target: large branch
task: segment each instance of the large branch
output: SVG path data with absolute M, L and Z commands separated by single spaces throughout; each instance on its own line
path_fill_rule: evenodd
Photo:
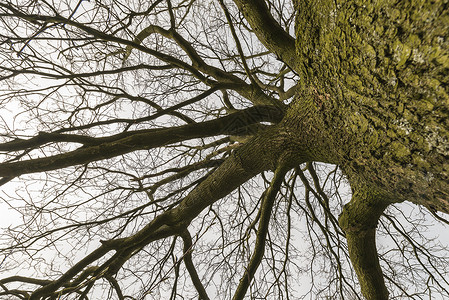
M 150 149 L 178 142 L 196 138 L 212 136 L 223 134 L 232 134 L 252 124 L 265 121 L 272 122 L 279 122 L 284 113 L 275 107 L 267 106 L 256 106 L 224 117 L 209 121 L 170 128 L 152 129 L 129 132 L 122 133 L 111 137 L 94 138 L 88 139 L 93 146 L 82 147 L 70 152 L 46 157 L 17 162 L 0 164 L 0 177 L 6 177 L 10 178 L 23 174 L 53 170 L 110 158 L 138 150 Z M 51 135 L 44 139 L 45 142 L 60 140 L 57 135 L 50 139 Z M 41 143 L 40 138 L 34 138 L 37 144 Z M 63 135 L 66 137 L 70 135 Z
M 259 39 L 264 45 L 269 50 L 276 54 L 278 58 L 284 62 L 292 69 L 294 69 L 296 59 L 295 46 L 295 39 L 286 32 L 272 16 L 264 0 L 234 0 L 240 11 L 241 11 Z
M 375 236 L 378 221 L 382 213 L 391 202 L 385 195 L 369 187 L 363 186 L 356 186 L 351 201 L 345 205 L 342 213 L 339 218 L 340 225 L 346 235 L 348 246 L 349 255 L 354 268 L 360 283 L 363 296 L 368 300 L 387 300 L 389 294 L 385 285 L 383 273 L 380 265 L 376 247 Z

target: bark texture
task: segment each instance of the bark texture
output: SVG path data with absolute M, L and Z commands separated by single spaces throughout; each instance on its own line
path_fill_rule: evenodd
M 350 256 L 358 276 L 364 296 L 368 299 L 388 299 L 388 294 L 375 248 L 375 228 L 382 213 L 389 204 L 406 200 L 436 210 L 449 213 L 449 41 L 446 36 L 449 22 L 448 3 L 443 1 L 364 1 L 296 0 L 296 60 L 287 62 L 300 76 L 296 97 L 289 107 L 281 124 L 293 139 L 301 143 L 301 149 L 309 160 L 334 163 L 340 165 L 348 177 L 353 191 L 353 198 L 344 208 L 340 218 L 340 225 L 347 235 Z M 277 28 L 260 30 L 264 23 L 256 17 L 268 8 L 249 1 L 235 1 L 262 42 L 276 53 L 275 40 L 268 38 L 276 34 Z
M 301 77 L 296 99 L 286 116 L 291 118 L 285 123 L 292 128 L 304 120 L 308 125 L 307 130 L 301 129 L 302 140 L 314 145 L 310 154 L 313 159 L 340 164 L 349 179 L 353 192 L 353 198 L 345 207 L 340 218 L 340 225 L 347 235 L 350 257 L 360 281 L 363 294 L 367 299 L 388 299 L 388 292 L 385 286 L 375 247 L 375 227 L 384 209 L 391 203 L 407 200 L 443 212 L 449 213 L 449 99 L 448 95 L 449 71 L 449 42 L 447 38 L 449 19 L 447 2 L 413 1 L 319 1 L 297 0 L 296 5 L 297 12 L 296 27 L 296 60 L 295 69 Z
M 397 201 L 407 200 L 433 208 L 440 211 L 449 212 L 448 190 L 449 183 L 449 99 L 448 95 L 449 43 L 445 34 L 449 23 L 448 4 L 442 2 L 430 3 L 422 1 L 324 1 L 297 1 L 297 59 L 296 70 L 301 76 L 297 102 L 310 101 L 315 105 L 314 117 L 322 120 L 322 132 L 329 132 L 326 136 L 338 151 L 333 158 L 335 163 L 342 165 L 349 177 L 368 182 L 390 194 Z

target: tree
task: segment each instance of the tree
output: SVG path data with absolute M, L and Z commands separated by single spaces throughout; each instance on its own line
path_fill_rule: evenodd
M 423 234 L 427 219 L 419 219 L 424 215 L 447 224 L 442 214 L 449 213 L 449 102 L 448 91 L 449 75 L 448 4 L 443 1 L 258 1 L 254 0 L 214 1 L 89 1 L 74 2 L 4 1 L 0 3 L 2 25 L 1 48 L 2 110 L 12 112 L 14 119 L 3 113 L 0 176 L 3 187 L 16 187 L 16 193 L 6 193 L 3 200 L 23 216 L 23 224 L 7 229 L 2 249 L 4 270 L 9 272 L 26 263 L 24 275 L 8 276 L 0 281 L 2 296 L 23 299 L 88 299 L 94 297 L 130 299 L 177 297 L 209 299 L 210 289 L 220 298 L 293 298 L 298 274 L 310 273 L 313 281 L 310 291 L 315 297 L 352 298 L 387 299 L 389 294 L 417 299 L 449 294 L 447 249 Z M 302 222 L 311 251 L 296 248 L 292 242 L 298 222 Z M 376 249 L 376 231 L 395 245 L 381 252 Z M 412 219 L 398 203 L 406 201 L 418 206 Z M 351 200 L 343 206 L 342 181 L 351 187 Z M 300 267 L 297 255 L 308 255 L 305 265 Z

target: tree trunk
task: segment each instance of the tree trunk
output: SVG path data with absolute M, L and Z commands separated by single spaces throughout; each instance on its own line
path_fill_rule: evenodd
M 299 145 L 298 149 L 310 160 L 339 164 L 347 176 L 353 191 L 353 198 L 345 207 L 340 217 L 340 225 L 347 235 L 351 259 L 360 281 L 363 295 L 368 299 L 387 299 L 388 295 L 375 249 L 375 228 L 382 213 L 389 204 L 407 200 L 434 210 L 449 213 L 449 103 L 448 90 L 449 76 L 448 3 L 416 1 L 364 1 L 296 0 L 296 62 L 286 61 L 300 76 L 297 93 L 281 125 Z M 267 9 L 250 0 L 235 0 L 255 32 L 268 49 L 278 54 L 278 48 L 272 42 L 277 29 L 260 31 L 256 29 L 263 27 L 258 11 Z
M 363 181 L 388 193 L 395 202 L 406 200 L 445 212 L 449 212 L 448 194 L 449 190 L 449 99 L 448 94 L 449 72 L 449 41 L 446 36 L 449 19 L 448 4 L 440 2 L 430 4 L 420 1 L 383 1 L 381 6 L 377 1 L 300 1 L 296 2 L 298 14 L 296 23 L 297 58 L 296 71 L 302 76 L 296 102 L 299 107 L 306 101 L 311 103 L 313 118 L 320 119 L 314 124 L 323 127 L 315 129 L 327 137 L 326 145 L 334 163 L 340 164 L 351 180 Z
M 449 75 L 448 4 L 443 2 L 405 1 L 321 1 L 298 0 L 295 4 L 297 9 L 296 30 L 296 50 L 297 60 L 294 68 L 301 78 L 295 100 L 287 114 L 284 123 L 288 131 L 295 131 L 302 142 L 310 146 L 309 154 L 311 159 L 339 164 L 347 175 L 353 190 L 353 199 L 346 205 L 340 218 L 340 224 L 347 236 L 351 259 L 358 276 L 364 296 L 368 299 L 387 299 L 388 295 L 375 249 L 375 227 L 383 211 L 390 203 L 408 201 L 439 211 L 449 213 L 449 102 L 448 91 Z

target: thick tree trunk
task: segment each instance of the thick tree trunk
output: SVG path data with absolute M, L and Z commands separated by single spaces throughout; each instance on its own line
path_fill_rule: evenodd
M 296 3 L 298 12 L 297 21 L 297 58 L 296 71 L 301 75 L 301 83 L 297 98 L 298 107 L 306 100 L 314 104 L 313 117 L 321 119 L 322 128 L 318 129 L 325 134 L 336 153 L 332 153 L 334 162 L 342 165 L 349 178 L 357 177 L 357 181 L 365 181 L 390 194 L 395 201 L 408 200 L 440 211 L 449 212 L 449 99 L 448 95 L 449 71 L 449 41 L 446 35 L 449 22 L 448 4 L 405 1 L 383 1 L 381 5 L 376 1 L 300 1 Z
M 349 180 L 354 193 L 350 203 L 346 205 L 340 218 L 340 224 L 347 236 L 351 259 L 358 276 L 364 296 L 368 299 L 387 299 L 388 295 L 375 249 L 375 227 L 383 211 L 390 203 L 408 201 L 436 210 L 449 213 L 449 41 L 447 37 L 447 30 L 449 23 L 448 4 L 443 2 L 405 1 L 319 1 L 299 0 L 295 2 L 297 10 L 296 31 L 296 51 L 297 59 L 295 67 L 301 78 L 295 101 L 283 122 L 292 132 L 297 128 L 302 141 L 311 145 L 310 156 L 315 160 L 330 162 L 341 165 Z
M 296 62 L 286 61 L 300 76 L 297 93 L 281 125 L 307 150 L 307 156 L 312 160 L 339 164 L 347 175 L 353 190 L 353 198 L 345 207 L 340 218 L 340 224 L 347 236 L 351 259 L 359 278 L 364 296 L 368 299 L 387 299 L 388 295 L 375 248 L 375 226 L 384 209 L 391 203 L 407 200 L 449 214 L 449 42 L 447 30 L 449 24 L 448 3 L 441 1 L 364 1 L 296 0 Z M 275 53 L 279 52 L 272 37 L 278 29 L 259 31 L 263 24 L 257 17 L 266 7 L 254 4 L 251 0 L 235 0 L 257 35 L 266 47 Z

